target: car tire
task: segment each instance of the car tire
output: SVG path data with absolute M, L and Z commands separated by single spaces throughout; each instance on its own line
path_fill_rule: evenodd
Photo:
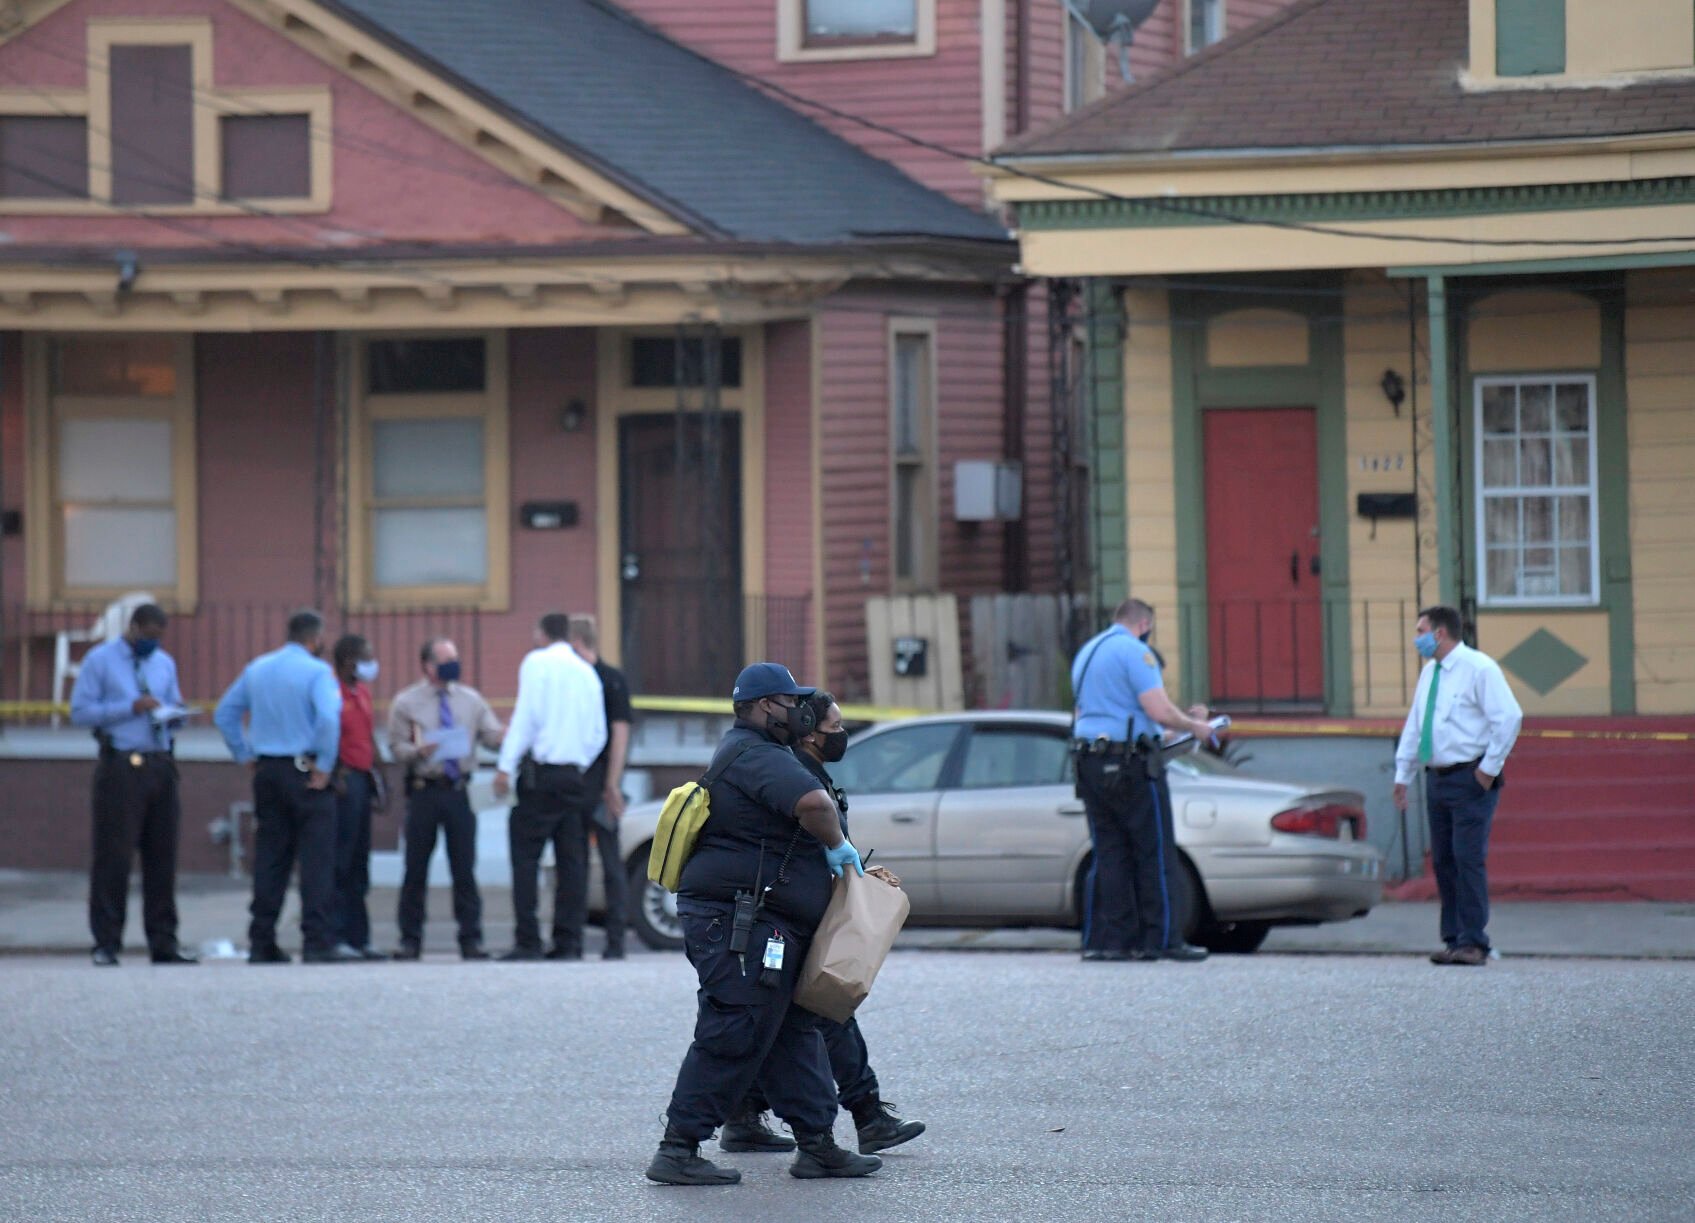
M 1183 933 L 1184 941 L 1194 942 L 1210 920 L 1210 908 L 1195 868 L 1186 856 L 1180 858 L 1178 869 L 1172 875 L 1174 885 L 1172 897 L 1176 927 Z M 1088 876 L 1094 860 L 1091 854 L 1084 858 L 1075 876 L 1072 919 L 1073 925 L 1079 929 L 1083 928 L 1083 916 L 1087 895 Z
M 1258 950 L 1268 936 L 1272 924 L 1266 921 L 1239 921 L 1241 922 L 1209 923 L 1200 930 L 1195 941 L 1201 946 L 1214 953 L 1227 954 L 1250 954 Z
M 676 896 L 648 878 L 647 867 L 651 843 L 639 847 L 628 860 L 627 869 L 629 908 L 628 919 L 631 926 L 644 944 L 653 950 L 682 950 L 684 943 L 676 910 Z

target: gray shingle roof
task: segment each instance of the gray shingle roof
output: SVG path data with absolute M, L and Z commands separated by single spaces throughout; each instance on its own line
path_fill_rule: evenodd
M 695 54 L 601 0 L 362 0 L 322 0 L 326 5 L 442 72 L 653 204 L 715 237 L 821 245 L 895 234 L 990 240 L 1008 237 L 1000 224 L 919 183 L 745 83 L 724 67 Z

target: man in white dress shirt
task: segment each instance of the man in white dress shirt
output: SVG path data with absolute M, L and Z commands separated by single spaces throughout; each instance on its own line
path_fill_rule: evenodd
M 1490 946 L 1485 930 L 1489 918 L 1486 859 L 1490 829 L 1501 787 L 1504 764 L 1520 730 L 1523 713 L 1496 661 L 1462 643 L 1460 614 L 1452 607 L 1434 606 L 1421 611 L 1416 626 L 1415 649 L 1430 662 L 1423 666 L 1396 754 L 1395 804 L 1400 811 L 1407 809 L 1407 787 L 1420 767 L 1424 772 L 1432 861 L 1441 904 L 1440 932 L 1445 947 L 1431 956 L 1433 964 L 1479 966 L 1487 964 Z
M 581 959 L 586 908 L 589 821 L 601 797 L 591 769 L 608 739 L 601 680 L 568 643 L 569 619 L 563 612 L 542 616 L 537 631 L 537 646 L 521 663 L 517 700 L 500 755 L 493 791 L 504 798 L 517 776 L 517 802 L 508 821 L 515 925 L 514 946 L 501 960 Z M 551 949 L 543 953 L 537 917 L 539 863 L 544 846 L 550 842 L 555 846 L 556 880 Z

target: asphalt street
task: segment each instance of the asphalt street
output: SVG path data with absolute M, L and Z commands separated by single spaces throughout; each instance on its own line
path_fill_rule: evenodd
M 1218 957 L 1203 965 L 1081 964 L 1072 954 L 896 953 L 861 1017 L 887 1096 L 931 1128 L 865 1182 L 795 1182 L 781 1156 L 726 1156 L 746 1177 L 733 1189 L 665 1189 L 642 1179 L 692 1017 L 692 978 L 681 958 L 646 954 L 621 963 L 467 965 L 444 959 L 413 965 L 155 968 L 133 956 L 118 970 L 93 970 L 83 958 L 0 958 L 0 1218 L 23 1220 L 716 1220 L 721 1219 L 1690 1220 L 1695 1202 L 1695 963 L 1508 959 L 1484 969 L 1437 969 L 1411 957 Z

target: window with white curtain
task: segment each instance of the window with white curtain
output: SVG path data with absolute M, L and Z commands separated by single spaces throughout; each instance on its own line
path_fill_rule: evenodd
M 1595 379 L 1587 374 L 1554 375 L 1478 378 L 1476 389 L 1477 545 L 1484 605 L 1595 604 L 1599 591 Z
M 505 343 L 499 332 L 481 335 L 374 338 L 364 342 L 355 490 L 365 509 L 354 524 L 352 597 L 356 603 L 389 604 L 474 603 L 481 606 L 502 606 L 506 597 L 508 521 Z
M 44 564 L 31 580 L 32 598 L 95 602 L 138 588 L 180 605 L 194 601 L 195 582 L 192 534 L 194 523 L 194 421 L 185 336 L 141 335 L 67 336 L 44 341 L 34 350 L 46 364 L 38 385 L 46 398 L 31 410 L 48 443 L 40 461 L 39 501 L 31 501 L 44 526 L 39 538 Z

